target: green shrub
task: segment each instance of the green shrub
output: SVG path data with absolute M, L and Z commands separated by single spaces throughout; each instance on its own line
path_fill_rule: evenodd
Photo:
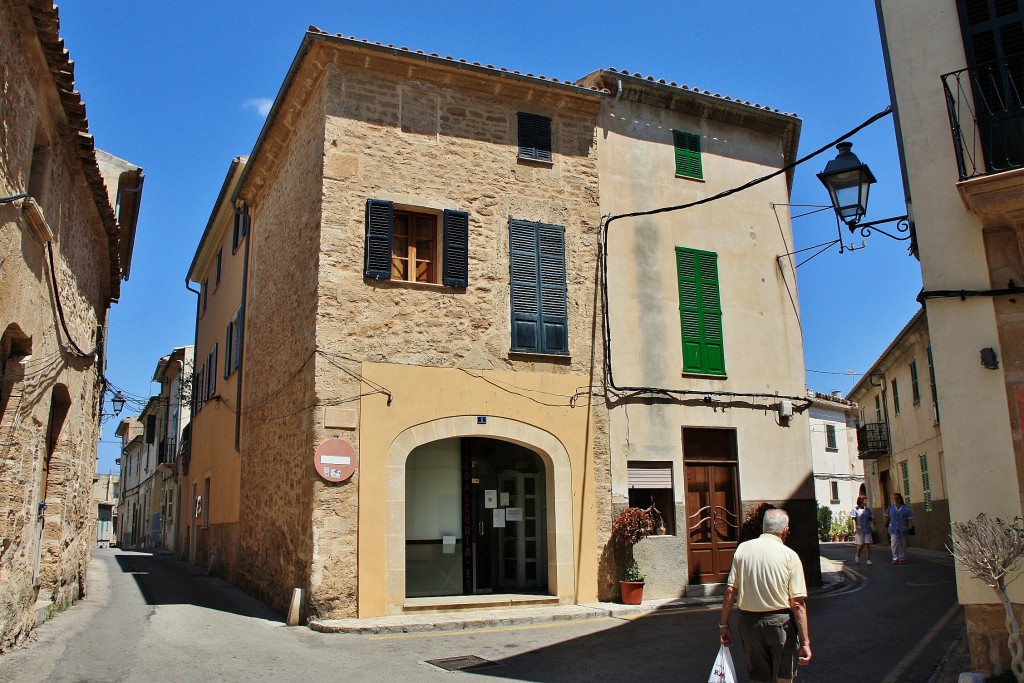
M 832 512 L 830 508 L 819 504 L 817 511 L 817 522 L 819 538 L 822 540 L 826 540 L 831 536 L 832 516 Z

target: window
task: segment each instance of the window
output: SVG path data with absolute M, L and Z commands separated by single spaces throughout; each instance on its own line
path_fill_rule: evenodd
M 660 523 L 665 528 L 664 535 L 675 535 L 675 517 L 674 512 L 672 466 L 671 462 L 659 461 L 631 461 L 627 463 L 629 506 L 638 507 L 649 511 L 655 519 L 655 534 Z
M 201 288 L 202 289 L 201 302 L 201 314 L 205 313 L 207 309 L 208 299 L 208 289 L 209 291 L 208 279 L 203 281 Z
M 881 400 L 880 394 L 875 394 L 874 398 L 876 417 L 876 423 L 882 423 Z
M 940 421 L 937 395 L 937 389 L 935 377 L 933 358 L 930 344 L 926 349 L 927 355 L 929 376 L 932 402 L 935 415 L 935 422 L 937 425 Z
M 210 524 L 210 500 L 211 482 L 210 477 L 206 477 L 204 480 L 202 502 L 202 528 L 208 528 Z
M 913 402 L 915 405 L 920 403 L 920 392 L 916 359 L 909 364 L 911 378 Z
M 234 320 L 231 320 L 226 327 L 225 340 L 225 350 L 223 370 L 223 377 L 226 378 L 230 375 L 233 369 L 232 360 L 232 355 L 234 348 Z
M 703 179 L 701 155 L 701 139 L 699 135 L 681 131 L 673 130 L 675 161 L 675 172 L 677 176 L 699 179 Z
M 510 239 L 511 350 L 515 352 L 567 355 L 569 351 L 564 227 L 514 219 L 509 221 Z
M 157 424 L 156 422 L 157 418 L 155 414 L 151 414 L 146 417 L 145 434 L 145 442 L 148 444 L 154 444 L 156 440 L 156 430 Z
M 440 215 L 395 208 L 391 201 L 369 199 L 366 206 L 366 232 L 364 274 L 368 278 L 442 284 L 446 286 L 464 288 L 468 286 L 468 237 L 469 213 L 446 209 Z M 438 218 L 442 219 L 439 237 Z
M 219 345 L 215 344 L 212 351 L 208 357 L 208 364 L 207 366 L 209 374 L 208 383 L 207 398 L 211 399 L 216 393 L 217 372 L 216 372 L 219 353 Z
M 215 274 L 215 285 L 219 285 L 221 280 L 223 257 L 223 249 L 220 249 L 217 254 Z
M 901 471 L 903 482 L 904 496 L 904 502 L 908 505 L 912 504 L 911 503 L 909 473 L 909 461 L 905 460 L 900 463 L 901 467 Z
M 546 162 L 552 162 L 552 149 L 551 118 L 534 114 L 518 112 L 518 158 Z
M 891 384 L 892 390 L 894 409 L 895 414 L 898 415 L 900 414 L 900 406 L 898 388 L 897 382 L 894 378 Z
M 232 237 L 232 253 L 236 252 L 241 240 L 248 234 L 250 218 L 247 205 L 243 204 L 235 208 Z
M 242 351 L 243 337 L 243 310 L 241 307 L 235 311 L 233 330 L 234 338 L 233 336 L 232 366 L 232 370 L 240 368 Z
M 838 450 L 835 425 L 827 424 L 825 426 L 826 444 L 826 448 L 830 450 Z
M 830 481 L 830 504 L 837 504 L 840 502 L 839 493 L 839 483 L 836 481 Z
M 722 319 L 716 253 L 677 247 L 676 252 L 682 338 L 683 372 L 721 375 L 725 375 Z
M 196 413 L 202 409 L 206 395 L 207 378 L 205 362 L 200 368 L 197 374 L 196 387 Z
M 924 500 L 924 511 L 931 512 L 933 508 L 932 503 L 932 495 L 930 485 L 930 480 L 927 457 L 927 453 L 920 453 L 919 459 L 922 475 L 923 492 Z

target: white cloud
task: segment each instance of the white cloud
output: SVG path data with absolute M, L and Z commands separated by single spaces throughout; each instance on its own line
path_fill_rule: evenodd
M 252 98 L 247 100 L 243 104 L 243 108 L 248 109 L 253 109 L 262 116 L 266 117 L 270 110 L 273 104 L 273 100 L 266 98 Z

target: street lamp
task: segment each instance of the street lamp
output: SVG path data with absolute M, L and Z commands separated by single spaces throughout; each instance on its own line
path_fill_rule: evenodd
M 126 400 L 124 396 L 121 391 L 117 391 L 111 400 L 111 404 L 114 411 L 115 416 L 120 414 L 124 407 Z
M 834 212 L 839 220 L 846 224 L 852 234 L 859 229 L 863 237 L 868 237 L 874 229 L 892 239 L 901 240 L 911 239 L 912 233 L 899 237 L 874 226 L 895 221 L 899 233 L 910 233 L 910 228 L 908 215 L 894 217 L 863 223 L 859 222 L 867 211 L 867 205 L 870 186 L 877 181 L 866 164 L 862 163 L 852 151 L 852 142 L 841 142 L 835 146 L 839 153 L 817 176 L 828 191 Z M 843 240 L 840 234 L 840 246 Z
M 853 231 L 854 227 L 866 213 L 870 185 L 877 181 L 866 164 L 861 163 L 857 156 L 851 151 L 852 142 L 841 142 L 836 147 L 839 152 L 836 158 L 828 162 L 824 170 L 816 175 L 828 191 L 833 208 L 839 218 Z

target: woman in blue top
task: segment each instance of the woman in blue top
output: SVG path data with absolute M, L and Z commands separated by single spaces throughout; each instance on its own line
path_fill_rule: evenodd
M 893 504 L 888 507 L 885 514 L 885 522 L 890 538 L 893 564 L 906 564 L 906 537 L 909 531 L 914 529 L 913 520 L 914 516 L 909 506 L 905 505 L 901 494 L 895 493 L 893 497 Z
M 871 509 L 866 506 L 866 496 L 860 496 L 857 500 L 857 507 L 851 512 L 851 516 L 855 521 L 855 539 L 857 544 L 855 558 L 855 563 L 859 564 L 862 551 L 866 551 L 867 564 L 871 566 L 871 545 L 873 542 L 872 533 L 873 513 Z

